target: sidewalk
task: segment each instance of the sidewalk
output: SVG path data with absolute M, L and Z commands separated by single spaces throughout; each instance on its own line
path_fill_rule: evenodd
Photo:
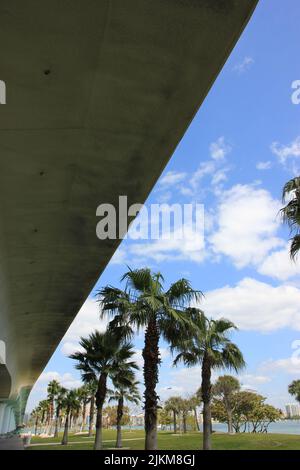
M 15 437 L 5 438 L 1 438 L 0 441 L 0 451 L 3 450 L 24 450 L 24 448 L 22 440 L 20 437 L 14 436 Z

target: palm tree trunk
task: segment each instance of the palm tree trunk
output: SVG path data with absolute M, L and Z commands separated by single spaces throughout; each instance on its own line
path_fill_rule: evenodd
M 154 316 L 148 323 L 145 334 L 145 343 L 143 351 L 144 367 L 143 366 L 145 389 L 144 395 L 145 401 L 145 450 L 157 450 L 157 412 L 158 396 L 156 393 L 156 387 L 158 380 L 158 367 L 160 362 L 159 351 L 159 333 L 156 320 Z
M 173 420 L 174 432 L 176 435 L 177 431 L 177 427 L 176 416 L 176 412 L 177 411 L 173 410 Z
M 89 431 L 88 436 L 91 437 L 92 435 L 93 430 L 94 414 L 94 405 L 95 399 L 94 395 L 91 396 L 90 405 L 89 422 Z
M 54 437 L 58 437 L 58 429 L 59 419 L 60 409 L 58 405 L 56 411 L 56 415 L 55 426 Z
M 82 422 L 80 428 L 81 433 L 84 429 L 86 416 L 86 404 L 85 400 L 83 404 L 82 417 Z
M 70 411 L 69 408 L 66 412 L 65 422 L 63 438 L 61 444 L 63 445 L 67 445 L 68 443 L 68 438 L 69 420 Z
M 37 417 L 35 423 L 35 429 L 34 434 L 37 435 L 38 427 L 39 417 Z
M 107 380 L 107 374 L 103 373 L 100 376 L 98 384 L 98 388 L 96 394 L 96 405 L 97 409 L 96 428 L 96 433 L 94 446 L 94 450 L 101 450 L 102 448 L 102 412 L 105 399 L 107 390 L 106 384 Z
M 184 412 L 183 417 L 183 432 L 186 433 L 187 433 L 187 426 L 186 419 L 186 415 Z
M 121 423 L 123 415 L 123 412 L 124 400 L 122 396 L 118 399 L 117 416 L 117 431 L 116 448 L 122 448 L 122 438 Z
M 194 408 L 194 415 L 196 427 L 197 432 L 198 431 L 200 431 L 200 430 L 197 414 L 197 410 L 198 409 Z
M 211 429 L 212 425 L 211 420 L 211 411 L 210 407 L 211 393 L 211 369 L 208 358 L 207 358 L 206 354 L 204 354 L 202 366 L 202 382 L 201 386 L 203 403 L 203 450 L 211 450 Z

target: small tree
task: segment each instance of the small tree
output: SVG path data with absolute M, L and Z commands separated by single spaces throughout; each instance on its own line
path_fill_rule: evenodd
M 232 417 L 232 413 L 234 408 L 234 394 L 240 390 L 240 383 L 236 378 L 229 375 L 225 375 L 218 378 L 217 382 L 213 385 L 213 394 L 216 396 L 221 398 L 225 407 L 227 415 L 228 432 L 233 433 Z

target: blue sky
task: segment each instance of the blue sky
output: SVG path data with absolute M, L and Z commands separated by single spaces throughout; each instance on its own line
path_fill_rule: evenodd
M 187 243 L 171 244 L 167 242 L 124 240 L 115 256 L 100 278 L 94 290 L 106 284 L 118 285 L 127 263 L 132 267 L 148 266 L 163 273 L 167 285 L 181 277 L 187 277 L 195 288 L 202 290 L 206 294 L 202 307 L 208 315 L 215 317 L 225 316 L 235 322 L 240 331 L 233 336 L 244 354 L 248 366 L 240 378 L 244 386 L 254 388 L 268 398 L 268 402 L 280 407 L 294 400 L 287 394 L 287 385 L 300 374 L 300 361 L 296 359 L 300 344 L 300 261 L 296 265 L 291 263 L 287 253 L 289 233 L 281 224 L 278 216 L 282 186 L 290 178 L 299 173 L 300 161 L 300 106 L 292 103 L 292 81 L 300 79 L 299 47 L 300 33 L 299 29 L 300 5 L 297 0 L 261 0 L 251 20 L 200 109 L 173 155 L 162 176 L 149 196 L 147 203 L 204 203 L 205 213 L 204 247 L 198 241 L 197 234 L 192 233 Z M 85 335 L 95 328 L 103 328 L 92 293 L 54 354 L 34 388 L 29 399 L 28 410 L 44 396 L 47 381 L 55 377 L 68 387 L 79 386 L 79 377 L 67 355 L 76 349 L 79 335 Z M 187 370 L 182 367 L 173 368 L 167 345 L 162 342 L 162 363 L 158 390 L 162 400 L 173 394 L 189 395 L 200 386 L 200 368 Z M 143 345 L 142 333 L 135 341 L 137 362 L 141 363 L 140 353 Z

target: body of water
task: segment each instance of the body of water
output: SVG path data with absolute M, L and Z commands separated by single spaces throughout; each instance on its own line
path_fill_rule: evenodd
M 280 421 L 273 423 L 271 423 L 268 428 L 268 433 L 285 434 L 293 434 L 297 435 L 298 433 L 300 436 L 300 420 L 282 420 L 284 421 Z M 216 431 L 223 432 L 227 432 L 227 425 L 223 423 L 213 423 L 213 430 Z

